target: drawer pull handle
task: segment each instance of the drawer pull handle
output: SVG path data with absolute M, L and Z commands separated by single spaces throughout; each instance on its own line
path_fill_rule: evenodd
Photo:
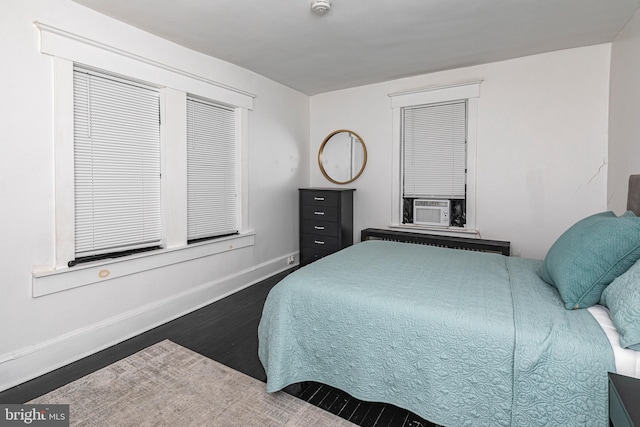
M 325 228 L 324 226 L 320 226 L 316 225 L 313 227 L 317 230 L 324 230 Z
M 314 211 L 314 214 L 317 215 L 323 215 L 326 214 L 322 211 Z
M 319 245 L 323 245 L 326 243 L 323 241 L 315 240 L 314 243 Z
M 323 201 L 326 199 L 323 197 L 314 197 L 314 200 L 317 201 Z

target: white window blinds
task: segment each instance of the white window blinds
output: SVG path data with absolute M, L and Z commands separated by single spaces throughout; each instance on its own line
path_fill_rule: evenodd
M 465 198 L 466 168 L 466 101 L 459 102 L 404 108 L 403 115 L 403 139 L 404 197 L 426 197 Z
M 188 241 L 230 234 L 237 232 L 236 146 L 235 141 L 235 114 L 234 110 L 188 96 L 187 103 L 187 228 Z
M 76 67 L 74 71 L 74 163 L 75 185 L 75 246 L 76 258 L 148 247 L 157 246 L 161 243 L 160 126 L 159 94 L 156 90 L 125 80 Z

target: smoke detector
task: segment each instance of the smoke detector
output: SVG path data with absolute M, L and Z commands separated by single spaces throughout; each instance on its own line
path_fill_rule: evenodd
M 319 15 L 321 16 L 326 14 L 330 11 L 331 7 L 331 2 L 328 0 L 313 0 L 311 3 L 311 10 L 314 14 Z

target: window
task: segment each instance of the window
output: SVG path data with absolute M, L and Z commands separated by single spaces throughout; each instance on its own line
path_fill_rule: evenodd
M 69 265 L 159 248 L 163 246 L 163 214 L 161 172 L 161 137 L 160 90 L 136 81 L 81 66 L 73 66 L 73 128 L 75 256 Z M 186 236 L 179 240 L 191 243 L 239 233 L 238 170 L 238 158 L 235 109 L 182 93 L 182 103 L 187 113 L 181 118 L 186 130 L 186 147 L 181 148 L 186 155 L 183 172 L 186 180 L 185 227 Z M 171 90 L 170 101 L 176 103 L 176 92 Z M 170 162 L 179 163 L 173 151 Z M 173 138 L 168 144 L 175 145 Z
M 436 205 L 449 206 L 447 216 L 438 209 L 427 215 L 429 219 L 447 226 L 464 227 L 466 223 L 465 207 L 466 195 L 466 101 L 407 107 L 402 109 L 402 119 L 403 213 L 402 222 L 410 224 L 417 223 L 419 218 L 414 218 L 414 203 L 424 199 L 437 201 Z
M 232 234 L 238 233 L 237 213 L 235 113 L 232 109 L 188 96 L 187 101 L 187 232 L 189 242 Z
M 451 86 L 432 88 L 390 95 L 394 114 L 393 161 L 393 209 L 391 225 L 424 228 L 436 227 L 450 231 L 466 232 L 475 230 L 475 130 L 479 92 L 479 81 Z M 415 211 L 419 213 L 420 218 L 414 218 L 414 205 L 418 207 Z M 442 215 L 445 210 L 449 216 Z
M 40 266 L 33 270 L 33 297 L 41 296 L 174 264 L 248 247 L 255 245 L 255 234 L 250 228 L 248 218 L 248 116 L 253 107 L 255 95 L 194 73 L 173 63 L 167 64 L 130 52 L 127 46 L 111 45 L 38 22 L 41 53 L 53 59 L 55 192 L 55 249 L 53 266 Z M 75 70 L 81 71 L 102 83 L 113 83 L 121 90 L 132 89 L 133 93 L 120 96 L 121 108 L 110 104 L 113 112 L 122 112 L 121 120 L 139 119 L 135 126 L 153 127 L 153 138 L 137 136 L 145 141 L 143 150 L 112 150 L 111 155 L 115 156 L 109 167 L 117 169 L 138 160 L 138 178 L 144 176 L 143 192 L 132 209 L 143 213 L 141 222 L 129 216 L 123 224 L 122 232 L 111 240 L 104 240 L 101 232 L 91 231 L 88 238 L 77 237 L 76 218 L 79 223 L 85 220 L 76 215 L 76 189 L 79 194 L 85 185 L 76 185 L 76 133 L 82 131 L 76 100 Z M 235 199 L 233 204 L 236 234 L 188 245 L 188 218 L 187 103 L 188 93 L 200 100 L 210 100 L 233 117 Z M 132 189 L 115 179 L 107 178 L 101 184 L 88 177 L 84 183 L 93 187 L 92 201 L 83 204 L 83 209 L 108 196 L 115 207 L 120 205 L 119 196 Z M 103 125 L 90 117 L 95 111 L 86 114 L 85 137 Z M 126 102 L 134 100 L 140 93 L 151 98 L 150 104 L 127 106 Z M 78 262 L 102 258 L 106 260 L 85 265 L 81 268 L 68 268 Z M 147 109 L 149 114 L 130 114 L 133 108 Z M 134 251 L 149 251 L 135 256 L 119 257 Z M 125 227 L 143 223 L 133 233 Z M 110 192 L 104 191 L 103 184 L 110 188 L 119 187 Z M 87 215 L 88 223 L 94 223 L 93 215 Z M 112 125 L 120 124 L 119 120 L 109 120 Z M 126 174 L 116 173 L 118 180 Z M 87 89 L 96 87 L 92 82 Z M 122 131 L 115 129 L 114 136 Z
M 141 84 L 76 66 L 73 77 L 74 93 L 74 183 L 75 205 L 75 259 L 71 264 L 122 252 L 158 247 L 162 238 L 160 168 L 160 100 L 158 90 Z

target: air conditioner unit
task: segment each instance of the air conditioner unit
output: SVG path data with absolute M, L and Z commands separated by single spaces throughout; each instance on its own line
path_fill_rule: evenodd
M 413 203 L 413 223 L 420 225 L 443 226 L 450 226 L 450 200 L 436 199 L 415 199 Z

